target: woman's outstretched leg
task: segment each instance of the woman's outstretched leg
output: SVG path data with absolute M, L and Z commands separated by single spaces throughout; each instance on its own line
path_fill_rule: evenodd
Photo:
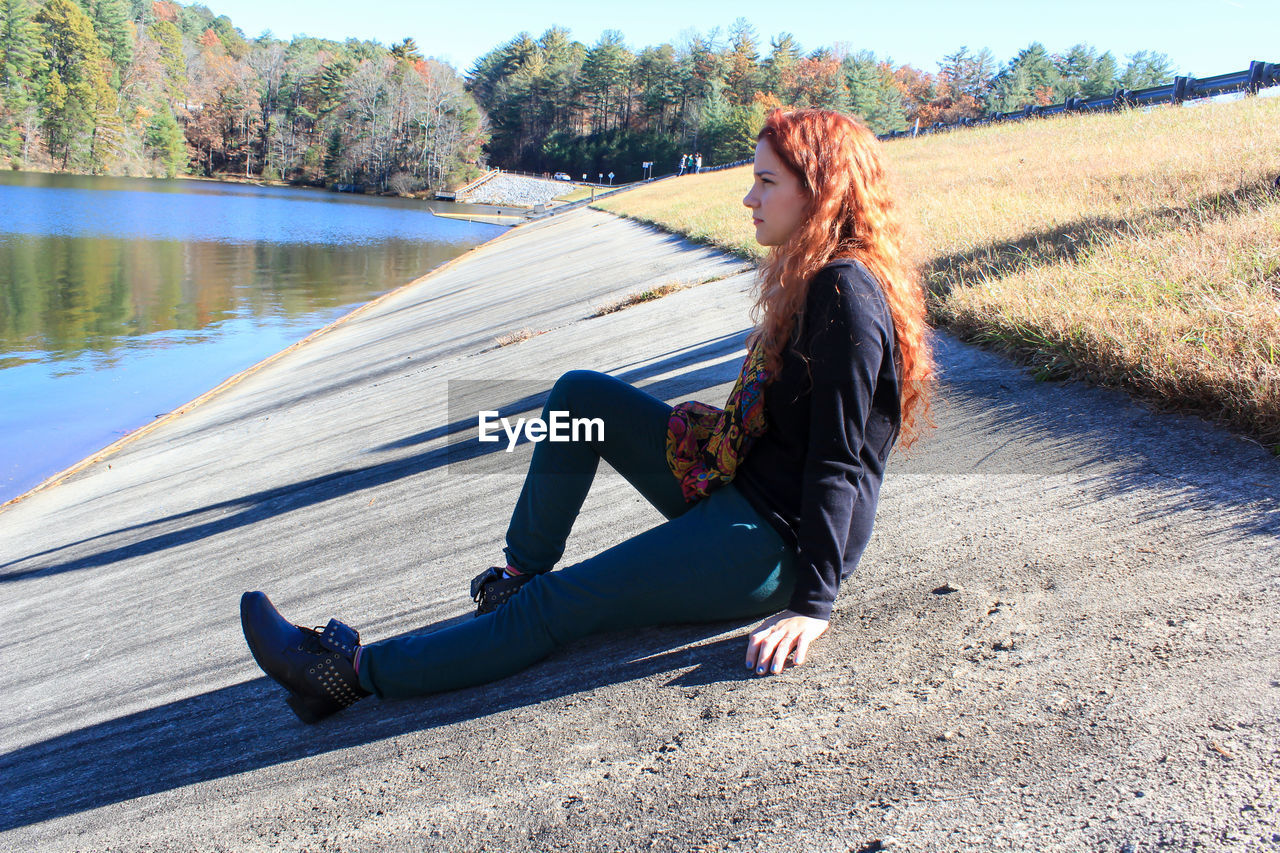
M 564 553 L 565 544 L 602 458 L 618 471 L 667 519 L 675 518 L 689 508 L 666 461 L 665 448 L 671 405 L 617 378 L 599 372 L 578 370 L 563 374 L 553 386 L 541 416 L 548 423 L 553 412 L 566 412 L 569 418 L 599 419 L 603 425 L 603 439 L 595 435 L 574 442 L 541 441 L 535 444 L 530 465 L 507 532 L 504 552 L 510 564 L 524 573 L 538 574 L 550 571 Z
M 385 697 L 417 696 L 486 683 L 520 671 L 567 642 L 598 631 L 671 622 L 693 622 L 752 617 L 785 609 L 794 583 L 794 552 L 731 484 L 689 507 L 687 512 L 580 563 L 537 576 L 498 611 L 433 633 L 399 637 L 364 646 L 358 678 L 363 688 Z

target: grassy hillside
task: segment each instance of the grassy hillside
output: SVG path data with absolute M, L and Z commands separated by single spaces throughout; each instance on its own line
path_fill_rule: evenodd
M 932 320 L 964 336 L 1013 353 L 1036 367 L 1044 378 L 1075 376 L 1126 389 L 1144 400 L 1213 417 L 1280 450 L 1280 186 L 1280 98 L 1253 98 L 1242 101 L 1091 116 L 1067 116 L 886 143 L 883 148 L 909 228 L 908 247 L 929 289 Z M 665 181 L 603 200 L 596 207 L 656 224 L 748 257 L 762 256 L 741 198 L 750 186 L 750 166 Z

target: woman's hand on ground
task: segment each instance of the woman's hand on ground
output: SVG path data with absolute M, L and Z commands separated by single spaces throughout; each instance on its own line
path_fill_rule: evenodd
M 746 666 L 760 674 L 782 672 L 786 659 L 794 653 L 793 667 L 804 663 L 810 643 L 824 633 L 828 626 L 828 620 L 808 617 L 786 610 L 767 619 L 750 634 L 746 657 Z

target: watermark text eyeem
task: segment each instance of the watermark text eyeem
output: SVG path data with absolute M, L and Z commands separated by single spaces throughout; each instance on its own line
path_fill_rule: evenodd
M 509 418 L 499 416 L 499 411 L 478 412 L 478 441 L 483 442 L 497 442 L 501 440 L 500 432 L 506 434 L 508 441 L 507 452 L 513 452 L 522 431 L 527 441 L 534 442 L 545 440 L 564 442 L 584 440 L 591 441 L 604 441 L 604 421 L 600 418 L 571 418 L 567 411 L 551 411 L 547 420 L 537 417 L 527 419 L 522 417 L 516 419 L 513 425 Z

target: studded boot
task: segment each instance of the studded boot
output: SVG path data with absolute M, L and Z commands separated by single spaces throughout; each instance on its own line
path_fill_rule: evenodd
M 480 616 L 498 609 L 524 585 L 532 579 L 533 574 L 522 574 L 511 577 L 506 577 L 502 568 L 490 567 L 474 578 L 471 584 L 471 594 L 473 601 L 477 602 L 476 617 Z
M 286 702 L 303 722 L 313 724 L 371 694 L 360 685 L 353 663 L 359 644 L 358 632 L 333 618 L 324 629 L 303 628 L 284 620 L 263 592 L 246 592 L 241 598 L 241 618 L 244 635 L 255 660 L 264 672 L 289 692 Z

